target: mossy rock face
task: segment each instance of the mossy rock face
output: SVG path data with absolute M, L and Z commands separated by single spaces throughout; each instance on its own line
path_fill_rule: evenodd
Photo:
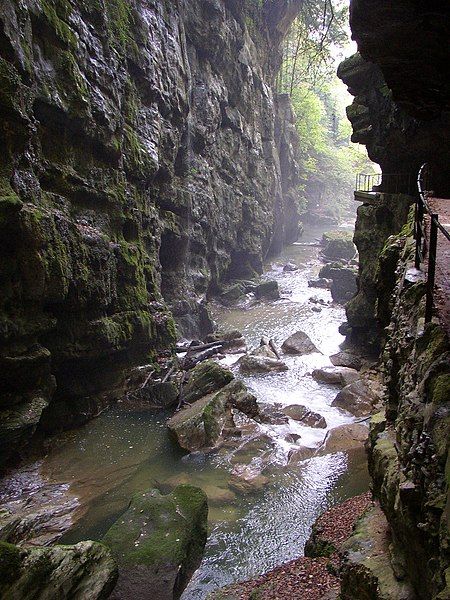
M 11 358 L 17 375 L 4 396 L 1 381 L 2 410 L 42 398 L 48 405 L 38 423 L 4 445 L 0 465 L 16 459 L 37 430 L 50 433 L 81 424 L 124 394 L 124 385 L 134 367 L 157 364 L 157 354 L 170 352 L 177 336 L 200 339 L 214 328 L 204 299 L 230 282 L 258 275 L 269 250 L 293 237 L 297 228 L 298 140 L 288 102 L 281 103 L 272 92 L 271 55 L 276 19 L 247 31 L 248 2 L 226 11 L 224 3 L 195 0 L 189 3 L 118 0 L 42 0 L 22 3 L 7 0 L 0 26 L 0 100 L 2 152 L 0 159 L 0 371 Z M 33 368 L 33 386 L 27 370 L 38 344 L 49 353 L 48 364 Z M 235 69 L 238 53 L 246 54 L 246 69 Z M 280 171 L 279 148 L 287 148 Z M 186 54 L 184 39 L 188 39 L 192 52 Z M 240 295 L 240 283 L 229 295 Z M 254 142 L 242 145 L 242 135 Z M 261 85 L 248 85 L 256 77 Z
M 242 381 L 234 380 L 217 392 L 210 393 L 197 400 L 190 405 L 176 413 L 167 423 L 169 430 L 181 448 L 190 452 L 210 448 L 216 445 L 220 438 L 223 430 L 227 426 L 233 426 L 233 418 L 231 412 L 232 406 L 251 417 L 255 417 L 259 413 L 255 397 L 249 393 Z
M 190 374 L 188 382 L 184 388 L 183 393 L 183 397 L 186 402 L 190 403 L 200 398 L 205 395 L 220 389 L 232 381 L 235 378 L 231 371 L 221 366 L 212 360 L 208 360 L 196 365 Z
M 132 598 L 146 600 L 171 600 L 180 596 L 190 577 L 200 563 L 207 537 L 207 515 L 208 511 L 206 494 L 200 489 L 189 485 L 180 485 L 170 494 L 164 497 L 157 489 L 134 496 L 129 508 L 108 531 L 103 539 L 103 543 L 110 548 L 119 565 L 119 582 L 111 598 L 117 599 Z
M 38 547 L 24 549 L 0 541 L 0 596 L 5 600 L 16 600 L 30 598 L 48 599 L 69 598 L 76 600 L 103 600 L 109 597 L 116 583 L 118 573 L 117 566 L 108 549 L 101 543 L 87 541 L 71 546 Z

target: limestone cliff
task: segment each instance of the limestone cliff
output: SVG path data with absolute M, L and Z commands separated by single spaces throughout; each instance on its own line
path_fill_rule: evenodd
M 433 169 L 432 187 L 440 194 L 447 196 L 450 190 L 448 137 L 450 132 L 448 73 L 449 63 L 448 46 L 441 42 L 448 37 L 450 9 L 448 3 L 436 2 L 420 5 L 412 0 L 393 3 L 385 1 L 353 0 L 351 4 L 351 27 L 360 52 L 342 64 L 338 72 L 356 98 L 347 112 L 353 127 L 354 140 L 365 144 L 372 159 L 382 165 L 383 175 L 379 197 L 367 200 L 358 210 L 355 238 L 360 254 L 358 294 L 347 306 L 352 341 L 377 349 L 376 339 L 381 335 L 384 346 L 380 361 L 385 383 L 385 413 L 373 418 L 369 448 L 369 462 L 374 492 L 380 503 L 387 520 L 386 530 L 389 559 L 362 563 L 350 553 L 343 583 L 343 598 L 354 600 L 364 597 L 393 599 L 400 597 L 387 593 L 386 576 L 411 583 L 415 592 L 407 598 L 442 599 L 450 597 L 449 473 L 450 413 L 450 349 L 448 335 L 437 319 L 424 326 L 424 282 L 411 269 L 413 256 L 412 225 L 413 212 L 407 208 L 415 199 L 415 175 L 420 164 L 427 161 Z M 361 549 L 365 545 L 363 527 L 355 536 Z M 379 567 L 388 564 L 389 574 Z
M 203 301 L 227 279 L 259 273 L 266 253 L 296 236 L 295 188 L 297 184 L 296 137 L 286 99 L 273 94 L 272 85 L 278 61 L 278 45 L 299 3 L 236 2 L 232 0 L 24 0 L 3 0 L 0 12 L 0 106 L 2 145 L 0 161 L 0 227 L 2 239 L 0 274 L 1 463 L 15 455 L 35 431 L 50 431 L 82 422 L 97 412 L 120 390 L 127 369 L 153 360 L 157 352 L 168 348 L 175 339 L 174 315 L 180 333 L 195 336 L 211 327 Z

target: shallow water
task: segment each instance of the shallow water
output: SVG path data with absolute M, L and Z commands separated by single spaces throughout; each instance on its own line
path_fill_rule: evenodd
M 342 307 L 332 305 L 329 291 L 308 287 L 307 280 L 316 277 L 321 265 L 317 258 L 318 247 L 292 245 L 267 266 L 266 277 L 278 279 L 282 297 L 279 301 L 238 309 L 213 306 L 214 317 L 220 326 L 241 330 L 250 346 L 257 346 L 263 334 L 280 343 L 299 328 L 308 334 L 321 352 L 306 356 L 286 358 L 289 372 L 243 378 L 260 402 L 284 405 L 303 404 L 326 417 L 328 429 L 311 429 L 291 420 L 287 424 L 259 426 L 267 443 L 260 445 L 243 442 L 243 447 L 222 449 L 208 455 L 197 454 L 185 456 L 169 441 L 165 424 L 167 412 L 130 411 L 119 405 L 83 427 L 64 436 L 63 441 L 39 466 L 40 475 L 54 485 L 61 482 L 60 494 L 67 494 L 68 482 L 72 501 L 76 497 L 78 503 L 77 524 L 61 539 L 65 544 L 85 539 L 99 539 L 124 509 L 133 493 L 154 487 L 171 488 L 177 483 L 187 482 L 203 487 L 210 497 L 210 533 L 203 562 L 183 595 L 183 600 L 203 600 L 210 591 L 231 582 L 251 577 L 285 561 L 301 555 L 313 521 L 327 507 L 368 489 L 368 477 L 363 452 L 343 453 L 312 458 L 294 466 L 287 466 L 287 453 L 300 445 L 314 447 L 321 442 L 329 428 L 355 420 L 351 416 L 330 405 L 338 390 L 334 387 L 317 384 L 310 375 L 312 369 L 330 364 L 328 356 L 338 350 L 343 338 L 337 330 L 345 315 Z M 262 464 L 269 479 L 268 485 L 254 496 L 230 495 L 228 484 L 230 472 L 236 463 Z M 319 312 L 314 312 L 309 297 L 321 299 L 328 304 Z M 298 271 L 283 274 L 282 265 L 289 261 L 301 267 Z M 308 242 L 321 237 L 321 230 L 311 232 L 301 242 Z M 297 444 L 287 437 L 294 433 L 301 436 Z M 19 486 L 13 476 L 9 483 L 10 489 Z

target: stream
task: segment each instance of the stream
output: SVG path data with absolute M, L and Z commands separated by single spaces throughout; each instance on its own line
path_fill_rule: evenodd
M 308 280 L 316 277 L 321 266 L 316 245 L 303 245 L 321 238 L 322 229 L 309 229 L 299 244 L 291 245 L 266 265 L 265 277 L 277 280 L 282 298 L 278 301 L 231 309 L 212 305 L 213 317 L 222 329 L 238 329 L 243 333 L 249 348 L 258 346 L 261 336 L 271 337 L 280 344 L 299 328 L 307 333 L 321 352 L 308 355 L 283 357 L 289 368 L 288 372 L 242 377 L 259 402 L 275 405 L 303 404 L 326 418 L 327 429 L 312 429 L 290 419 L 287 423 L 259 425 L 259 436 L 235 448 L 224 446 L 216 453 L 183 455 L 168 438 L 165 422 L 169 413 L 140 410 L 131 411 L 119 404 L 80 429 L 65 434 L 47 457 L 24 470 L 19 470 L 2 483 L 0 499 L 8 507 L 16 510 L 23 504 L 32 505 L 35 515 L 52 504 L 55 540 L 71 519 L 76 523 L 61 538 L 61 543 L 72 543 L 85 539 L 99 539 L 124 510 L 133 494 L 154 487 L 169 491 L 179 483 L 191 483 L 205 489 L 210 499 L 209 523 L 210 531 L 203 561 L 182 596 L 182 600 L 203 600 L 210 591 L 234 581 L 247 579 L 301 555 L 312 524 L 319 514 L 328 507 L 367 490 L 369 482 L 364 452 L 340 453 L 319 456 L 288 465 L 288 454 L 300 446 L 315 447 L 321 443 L 329 429 L 356 420 L 351 415 L 330 405 L 339 388 L 318 383 L 309 375 L 313 369 L 331 364 L 328 357 L 338 351 L 343 338 L 337 328 L 346 319 L 343 307 L 332 303 L 330 291 L 308 287 Z M 255 494 L 242 495 L 231 492 L 227 485 L 233 465 L 240 464 L 262 464 L 269 483 Z M 289 261 L 300 269 L 285 273 L 282 266 Z M 229 355 L 224 363 L 235 369 L 232 363 L 240 357 Z M 323 304 L 310 301 L 311 296 Z

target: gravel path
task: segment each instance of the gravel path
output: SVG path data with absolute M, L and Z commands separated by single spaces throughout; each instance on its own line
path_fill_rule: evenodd
M 301 557 L 280 566 L 255 579 L 228 587 L 214 594 L 213 599 L 218 600 L 331 600 L 338 597 L 339 589 L 339 579 L 335 574 L 339 568 L 340 562 L 338 554 L 334 553 L 330 558 L 315 558 Z M 328 510 L 316 521 L 315 526 L 316 531 L 320 531 L 320 538 L 337 547 L 351 535 L 355 522 L 372 503 L 370 492 L 350 499 Z

